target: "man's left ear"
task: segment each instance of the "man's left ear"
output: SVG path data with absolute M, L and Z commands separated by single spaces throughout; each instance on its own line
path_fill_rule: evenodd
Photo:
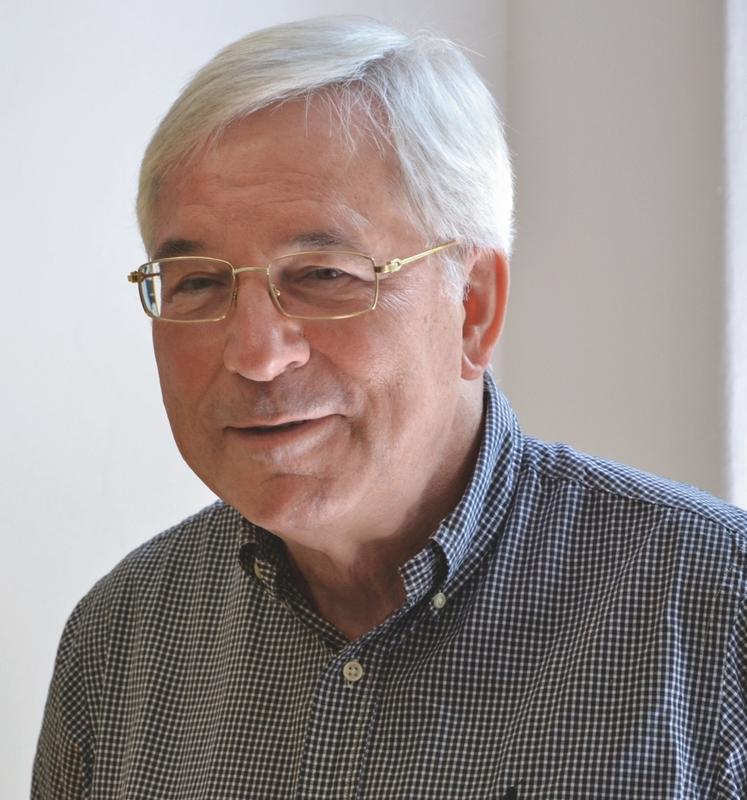
M 489 365 L 494 347 L 501 333 L 505 317 L 509 288 L 509 267 L 507 259 L 502 253 L 483 251 L 475 251 L 471 261 L 467 260 L 465 267 L 467 274 L 467 286 L 465 290 L 462 359 L 462 379 L 473 380 L 480 378 Z

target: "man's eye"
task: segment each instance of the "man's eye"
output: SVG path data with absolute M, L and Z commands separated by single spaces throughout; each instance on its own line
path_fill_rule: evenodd
M 202 292 L 211 290 L 221 288 L 225 285 L 225 281 L 220 280 L 218 277 L 209 275 L 192 275 L 183 278 L 178 282 L 174 289 L 175 292 L 192 293 Z
M 340 269 L 331 267 L 311 267 L 306 270 L 304 274 L 304 278 L 323 281 L 330 281 L 345 277 L 351 277 L 349 274 Z
M 367 264 L 357 268 L 355 264 L 335 265 L 307 264 L 299 267 L 287 270 L 286 278 L 293 282 L 308 284 L 319 282 L 338 283 L 344 281 L 355 281 L 365 279 L 364 270 Z

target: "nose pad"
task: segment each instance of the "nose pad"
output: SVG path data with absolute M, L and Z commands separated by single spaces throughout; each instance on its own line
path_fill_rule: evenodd
M 285 316 L 282 311 L 282 304 L 280 299 L 281 293 L 277 286 L 271 282 L 269 284 L 269 290 L 272 301 L 278 311 L 281 315 Z
M 232 290 L 229 308 L 227 315 L 232 315 L 235 311 L 237 305 L 238 291 L 238 284 L 235 280 Z
M 304 335 L 301 321 L 288 318 L 282 314 L 271 294 L 275 288 L 269 285 L 267 276 L 243 274 L 234 287 L 233 307 L 228 320 L 228 328 L 224 352 L 224 364 L 227 370 L 253 381 L 267 382 L 284 373 L 304 365 L 310 357 L 310 346 Z

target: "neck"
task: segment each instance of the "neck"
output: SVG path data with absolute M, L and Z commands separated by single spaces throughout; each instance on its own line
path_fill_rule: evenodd
M 462 448 L 458 454 L 451 452 L 449 457 L 416 494 L 415 500 L 405 497 L 401 503 L 394 502 L 395 492 L 391 492 L 392 503 L 387 508 L 384 517 L 369 510 L 363 519 L 340 521 L 340 528 L 350 532 L 347 536 L 320 536 L 317 540 L 335 544 L 324 549 L 311 549 L 290 537 L 284 538 L 298 586 L 318 613 L 350 640 L 356 639 L 385 620 L 403 604 L 406 595 L 399 568 L 422 549 L 441 521 L 458 503 L 472 475 L 480 443 L 481 417 L 481 396 L 476 417 L 463 419 Z
M 328 554 L 316 551 L 309 551 L 292 545 L 288 548 L 297 584 L 320 616 L 335 626 L 339 632 L 349 640 L 354 640 L 381 623 L 404 603 L 405 592 L 399 571 L 400 564 L 405 562 L 409 556 L 398 557 L 388 548 L 368 548 L 357 553 L 350 553 L 347 558 L 331 558 Z

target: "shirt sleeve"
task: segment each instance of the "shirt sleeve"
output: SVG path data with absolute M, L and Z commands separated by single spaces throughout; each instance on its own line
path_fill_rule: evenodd
M 90 721 L 87 709 L 85 684 L 78 660 L 78 629 L 75 611 L 65 628 L 58 651 L 52 680 L 48 696 L 32 774 L 31 800 L 81 800 L 87 797 L 86 764 L 87 743 L 90 736 Z
M 747 601 L 743 600 L 739 609 L 726 656 L 722 693 L 721 750 L 715 787 L 715 800 L 744 800 L 747 796 L 747 607 Z

